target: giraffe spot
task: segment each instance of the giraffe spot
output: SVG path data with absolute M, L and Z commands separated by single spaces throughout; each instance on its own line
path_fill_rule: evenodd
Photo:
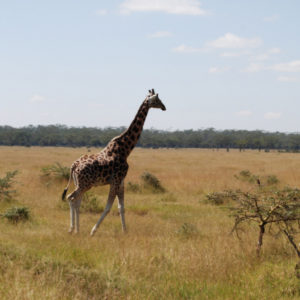
M 130 137 L 130 138 L 134 143 L 135 139 L 135 136 L 132 134 Z
M 137 122 L 138 127 L 139 126 L 143 125 L 142 124 L 142 123 L 139 119 Z
M 134 126 L 133 129 L 134 132 L 138 132 L 138 127 L 136 126 Z

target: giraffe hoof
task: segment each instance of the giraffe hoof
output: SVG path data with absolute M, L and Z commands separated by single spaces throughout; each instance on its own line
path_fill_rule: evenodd
M 96 232 L 96 228 L 94 226 L 93 229 L 91 231 L 90 236 L 94 236 L 95 232 Z
M 68 231 L 69 234 L 72 234 L 73 233 L 73 229 L 71 227 Z

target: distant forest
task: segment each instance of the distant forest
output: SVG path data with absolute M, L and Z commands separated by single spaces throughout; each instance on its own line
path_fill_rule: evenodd
M 222 148 L 255 149 L 263 150 L 274 149 L 297 152 L 300 151 L 300 134 L 295 133 L 266 132 L 258 130 L 253 131 L 241 130 L 216 130 L 212 128 L 205 129 L 176 131 L 167 131 L 151 129 L 144 130 L 139 141 L 137 146 L 148 148 L 158 148 L 162 147 L 169 148 Z M 47 126 L 30 126 L 19 128 L 15 128 L 8 126 L 0 126 L 0 145 L 7 145 L 11 146 L 15 145 L 24 146 L 60 146 L 79 147 L 83 146 L 90 147 L 103 147 L 114 137 L 118 135 L 125 130 L 125 127 L 113 128 L 107 128 L 69 127 L 62 125 L 51 125 Z

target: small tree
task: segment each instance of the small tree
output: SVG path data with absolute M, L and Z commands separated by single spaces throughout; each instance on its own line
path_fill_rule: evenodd
M 277 191 L 270 191 L 260 190 L 255 194 L 240 192 L 235 206 L 230 208 L 235 219 L 235 223 L 232 232 L 237 231 L 242 223 L 247 222 L 254 222 L 258 224 L 259 232 L 256 250 L 257 256 L 259 256 L 263 243 L 263 239 L 267 226 L 275 224 L 279 231 L 285 235 L 296 251 L 299 258 L 300 258 L 300 251 L 294 241 L 294 237 L 297 232 L 296 228 L 300 223 L 300 190 L 296 189 L 287 188 Z
M 11 200 L 13 196 L 16 192 L 17 191 L 12 188 L 14 183 L 15 183 L 14 178 L 17 175 L 18 171 L 16 170 L 13 171 L 5 173 L 7 174 L 2 178 L 0 178 L 0 201 L 3 200 L 7 201 Z

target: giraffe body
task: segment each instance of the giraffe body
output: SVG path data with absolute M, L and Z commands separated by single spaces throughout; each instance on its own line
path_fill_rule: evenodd
M 70 205 L 70 216 L 71 222 L 69 232 L 72 233 L 76 223 L 76 232 L 79 232 L 79 210 L 82 198 L 85 192 L 94 186 L 110 184 L 110 190 L 106 206 L 100 218 L 91 231 L 91 235 L 93 235 L 105 217 L 109 212 L 116 196 L 118 196 L 118 206 L 121 218 L 123 232 L 126 231 L 124 201 L 124 180 L 127 174 L 128 168 L 127 158 L 135 146 L 141 134 L 148 111 L 151 107 L 167 110 L 159 98 L 152 88 L 149 94 L 140 107 L 133 121 L 127 130 L 120 135 L 112 139 L 104 149 L 99 154 L 83 155 L 72 164 L 69 181 L 68 185 L 64 191 L 62 198 L 64 199 L 72 178 L 76 189 L 67 197 Z

